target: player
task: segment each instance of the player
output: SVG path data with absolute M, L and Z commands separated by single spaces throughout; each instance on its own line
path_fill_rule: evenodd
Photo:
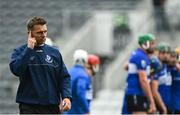
M 175 54 L 174 52 L 172 56 L 171 54 L 171 63 L 172 61 L 171 68 L 172 82 L 171 91 L 171 97 L 172 95 L 171 99 L 173 110 L 174 112 L 172 113 L 176 114 L 180 114 L 180 48 L 177 48 Z
M 91 78 L 99 71 L 99 67 L 100 61 L 98 56 L 94 55 L 88 55 L 87 51 L 80 49 L 79 49 L 75 51 L 74 56 L 74 65 L 70 70 L 69 72 L 72 78 L 72 96 L 73 94 L 72 102 L 72 106 L 71 110 L 66 113 L 67 114 L 86 114 L 86 115 L 90 114 L 90 103 L 93 97 L 92 79 Z
M 151 79 L 152 77 L 151 81 L 150 85 L 151 84 L 152 93 L 154 97 L 155 103 L 156 101 L 156 106 L 162 114 L 167 114 L 167 110 L 166 105 L 165 105 L 161 96 L 158 90 L 159 85 L 157 80 L 155 78 L 157 74 L 161 71 L 162 67 L 163 67 L 161 62 L 156 55 L 152 55 L 150 58 L 151 64 Z
M 166 113 L 171 113 L 171 90 L 172 78 L 168 67 L 168 63 L 170 58 L 170 50 L 171 52 L 170 46 L 166 43 L 160 43 L 157 48 L 158 52 L 158 58 L 162 65 L 161 69 L 157 72 L 156 73 L 153 78 L 152 83 L 153 84 L 152 86 L 153 92 L 157 91 L 157 89 L 160 95 L 157 95 L 157 93 L 155 99 L 156 101 L 158 106 L 157 106 L 159 111 L 161 114 Z M 165 104 L 165 108 L 164 106 Z
M 150 78 L 150 63 L 148 55 L 153 53 L 155 49 L 155 37 L 151 34 L 146 34 L 139 36 L 138 40 L 139 46 L 135 51 L 133 51 L 129 60 L 128 66 L 128 70 L 127 85 L 125 93 L 126 95 L 125 100 L 126 98 L 127 109 L 129 113 L 134 114 L 141 114 L 154 113 L 156 110 L 155 104 L 153 98 L 150 86 L 148 79 L 149 76 Z

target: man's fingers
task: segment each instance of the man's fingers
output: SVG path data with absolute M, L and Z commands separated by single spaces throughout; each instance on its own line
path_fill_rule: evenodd
M 67 104 L 65 101 L 63 104 L 63 106 L 64 108 Z
M 63 107 L 63 111 L 68 111 L 70 108 L 70 106 L 68 105 L 66 105 Z
M 27 43 L 29 48 L 33 49 L 36 44 L 36 40 L 33 36 L 32 38 L 32 32 L 30 30 L 28 34 L 28 39 Z
M 63 110 L 63 111 L 67 111 L 71 108 L 69 103 L 64 102 L 62 106 Z
M 157 112 L 153 109 L 149 109 L 148 112 L 149 113 L 153 114 L 153 113 Z
M 32 37 L 32 33 L 33 32 L 29 31 L 28 37 L 29 39 L 33 39 L 36 40 L 34 39 L 36 38 Z
M 71 109 L 71 103 L 69 99 L 67 98 L 63 99 L 63 100 L 60 105 L 60 109 L 63 111 L 67 111 Z
M 28 38 L 31 38 L 32 37 L 31 32 L 32 31 L 29 31 L 28 36 Z

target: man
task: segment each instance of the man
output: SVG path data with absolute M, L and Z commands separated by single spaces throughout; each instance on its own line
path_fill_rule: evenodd
M 95 75 L 95 74 L 98 70 L 98 66 L 100 62 L 98 57 L 94 55 L 88 55 L 88 54 L 85 50 L 79 49 L 75 51 L 74 56 L 74 65 L 70 70 L 69 72 L 72 78 L 72 101 L 72 106 L 71 110 L 66 113 L 69 114 L 86 114 L 86 115 L 90 114 L 90 103 L 93 97 L 92 82 L 91 77 Z
M 172 67 L 171 65 L 171 68 L 172 79 L 171 94 L 171 101 L 173 109 L 174 112 L 172 113 L 176 114 L 180 114 L 180 48 L 177 48 L 175 53 L 176 53 L 175 55 L 171 55 L 171 59 L 170 59 Z
M 88 84 L 87 87 L 86 94 L 86 98 L 89 104 L 87 105 L 89 105 L 89 109 L 90 109 L 90 105 L 93 98 L 93 86 L 92 81 L 94 76 L 95 78 L 95 76 L 99 70 L 100 59 L 97 55 L 91 54 L 88 55 L 88 60 L 85 68 L 88 75 L 88 79 L 89 79 L 87 83 Z
M 153 92 L 158 91 L 159 95 L 160 93 L 158 100 L 157 98 L 157 94 L 155 99 L 157 103 L 157 107 L 160 113 L 162 114 L 166 113 L 170 114 L 171 112 L 171 107 L 170 103 L 171 95 L 171 88 L 172 80 L 169 69 L 167 64 L 168 64 L 170 57 L 170 46 L 166 43 L 160 43 L 157 48 L 158 52 L 158 58 L 162 65 L 161 69 L 154 75 L 152 82 L 152 88 Z M 155 94 L 154 92 L 153 94 Z M 165 108 L 164 106 L 165 104 Z
M 11 60 L 9 65 L 12 73 L 19 78 L 20 83 L 18 89 L 17 94 L 16 101 L 19 105 L 20 114 L 39 114 L 37 113 L 45 114 L 51 114 L 56 113 L 57 115 L 60 111 L 60 107 L 64 111 L 68 111 L 71 107 L 71 93 L 70 84 L 71 86 L 70 76 L 65 66 L 61 55 L 58 49 L 52 47 L 46 44 L 45 43 L 47 35 L 47 23 L 45 19 L 41 17 L 34 17 L 29 19 L 27 23 L 28 37 L 27 44 L 21 46 L 15 49 L 11 56 Z M 62 102 L 60 101 L 62 98 Z
M 126 86 L 125 96 L 128 113 L 133 114 L 141 114 L 154 113 L 156 110 L 155 105 L 149 83 L 148 78 L 150 74 L 150 63 L 149 59 L 148 54 L 152 54 L 155 49 L 155 38 L 153 35 L 149 34 L 147 34 L 139 36 L 138 41 L 140 47 L 137 50 L 133 51 L 129 60 L 128 67 L 127 88 Z
M 151 79 L 152 77 L 151 81 L 150 85 L 151 84 L 152 93 L 154 97 L 155 103 L 156 101 L 156 107 L 158 108 L 159 112 L 163 114 L 167 114 L 167 109 L 158 90 L 159 84 L 158 86 L 158 81 L 155 79 L 157 74 L 161 71 L 162 67 L 162 63 L 161 62 L 156 55 L 152 55 L 150 58 L 151 64 Z

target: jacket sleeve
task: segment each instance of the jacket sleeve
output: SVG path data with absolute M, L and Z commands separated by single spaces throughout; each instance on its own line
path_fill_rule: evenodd
M 80 77 L 77 82 L 77 90 L 76 88 L 78 100 L 79 102 L 82 106 L 81 106 L 83 111 L 86 113 L 89 113 L 89 107 L 88 102 L 86 98 L 86 82 L 87 82 L 85 78 L 81 77 Z
M 20 49 L 14 49 L 14 50 L 11 56 L 10 64 L 9 64 L 11 72 L 15 75 L 18 76 L 22 76 L 25 72 L 26 68 L 27 70 L 28 63 L 31 53 L 33 50 L 34 49 L 27 48 L 27 47 L 23 49 L 18 48 Z
M 65 65 L 63 61 L 62 57 L 60 57 L 61 61 L 60 59 L 61 63 L 60 61 L 61 64 L 60 69 L 60 79 L 61 77 L 60 82 L 60 91 L 62 98 L 62 99 L 67 98 L 69 98 L 71 100 L 72 99 L 71 84 L 71 78 Z

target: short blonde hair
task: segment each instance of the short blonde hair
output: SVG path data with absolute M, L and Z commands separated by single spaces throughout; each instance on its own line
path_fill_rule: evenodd
M 29 31 L 33 29 L 34 25 L 43 25 L 47 24 L 47 21 L 42 17 L 35 16 L 31 18 L 27 21 L 27 30 Z

